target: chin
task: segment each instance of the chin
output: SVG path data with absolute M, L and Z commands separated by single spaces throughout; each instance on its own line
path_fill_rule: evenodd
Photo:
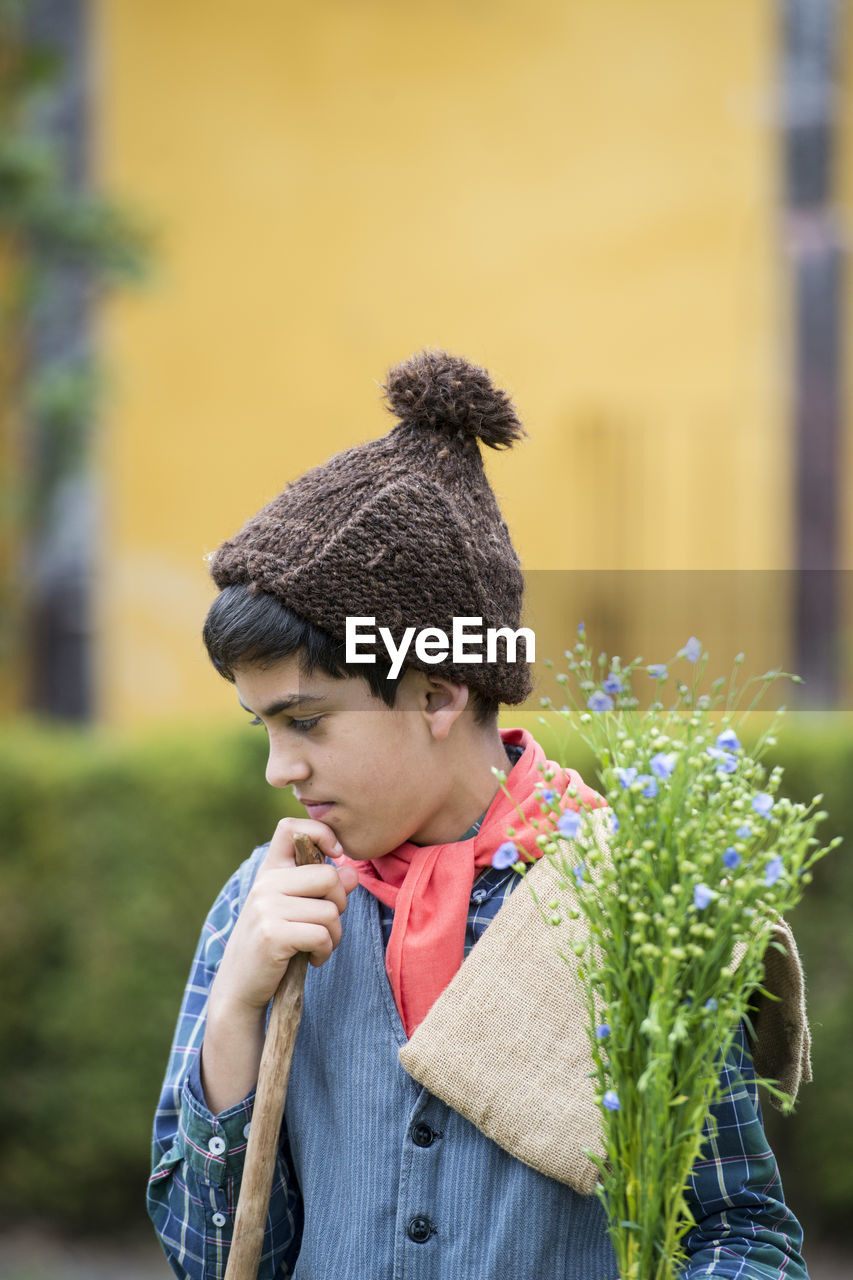
M 387 840 L 376 843 L 358 839 L 350 844 L 343 835 L 336 833 L 347 855 L 354 860 L 363 861 L 380 859 L 404 842 L 406 838 Z
M 383 830 L 372 840 L 369 820 L 359 821 L 332 827 L 347 856 L 356 861 L 378 860 L 413 838 L 408 823 L 397 830 Z M 349 827 L 348 831 L 344 829 L 345 825 Z
M 344 841 L 341 841 L 346 853 L 352 860 L 361 861 L 375 860 L 382 857 L 391 850 L 383 846 L 370 848 L 362 847 L 352 849 L 347 846 Z

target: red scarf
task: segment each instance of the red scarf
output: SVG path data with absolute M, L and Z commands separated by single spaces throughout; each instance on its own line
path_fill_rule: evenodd
M 553 827 L 556 814 L 543 815 L 536 783 L 552 790 L 560 799 L 561 810 L 597 807 L 605 802 L 573 771 L 546 760 L 544 751 L 525 729 L 501 730 L 503 744 L 522 746 L 524 753 L 507 775 L 508 796 L 499 788 L 476 835 L 466 840 L 426 847 L 407 842 L 382 857 L 371 861 L 346 860 L 356 867 L 362 886 L 395 911 L 385 965 L 406 1035 L 410 1036 L 462 964 L 470 897 L 477 869 L 490 865 L 495 851 L 507 838 L 507 826 L 515 828 L 514 843 L 534 859 L 542 855 L 535 837 Z M 565 795 L 570 787 L 577 787 L 577 797 Z M 553 771 L 553 779 L 545 781 L 544 770 Z M 539 820 L 538 830 L 531 825 L 531 819 Z

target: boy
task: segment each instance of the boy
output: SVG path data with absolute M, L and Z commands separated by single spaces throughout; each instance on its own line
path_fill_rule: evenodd
M 310 962 L 259 1275 L 313 1280 L 565 1280 L 604 1280 L 616 1271 L 589 1160 L 588 1050 L 565 968 L 513 870 L 491 864 L 511 824 L 516 844 L 538 854 L 533 827 L 544 772 L 567 808 L 599 803 L 577 774 L 550 764 L 526 731 L 497 729 L 498 704 L 522 702 L 531 688 L 528 668 L 504 638 L 485 662 L 463 662 L 439 644 L 460 617 L 513 634 L 519 627 L 522 591 L 519 563 L 482 466 L 478 442 L 505 448 L 524 434 L 512 405 L 483 370 L 440 352 L 427 352 L 391 371 L 386 392 L 399 423 L 387 436 L 343 453 L 290 485 L 214 555 L 211 572 L 220 590 L 204 625 L 207 650 L 219 672 L 234 682 L 241 704 L 269 734 L 268 782 L 294 790 L 308 817 L 284 820 L 227 884 L 208 917 L 188 984 L 156 1123 L 149 1209 L 176 1275 L 198 1280 L 224 1276 L 269 1002 L 293 954 L 307 951 Z M 799 1225 L 787 1209 L 757 1111 L 745 1042 L 741 1041 L 710 1153 L 693 1171 L 688 1276 L 805 1280 Z M 369 620 L 407 660 L 396 680 L 377 664 L 347 662 L 348 619 Z M 308 834 L 328 858 L 323 866 L 295 867 L 293 837 L 297 830 Z M 494 770 L 506 771 L 509 798 L 499 789 Z M 411 627 L 435 643 L 411 646 Z

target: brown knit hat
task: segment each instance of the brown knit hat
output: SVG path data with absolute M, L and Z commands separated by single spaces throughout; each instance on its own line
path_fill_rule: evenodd
M 425 351 L 390 370 L 384 390 L 398 424 L 384 437 L 347 450 L 291 483 L 213 555 L 210 572 L 219 588 L 246 583 L 277 598 L 302 617 L 343 642 L 347 616 L 376 617 L 375 628 L 387 627 L 399 646 L 406 628 L 440 627 L 450 637 L 453 617 L 481 617 L 482 628 L 519 627 L 523 585 L 519 562 L 484 470 L 477 440 L 497 449 L 508 447 L 525 434 L 508 395 L 494 386 L 485 370 L 442 351 Z M 519 703 L 530 693 L 531 679 L 522 642 L 511 664 L 499 638 L 496 663 L 465 664 L 421 662 L 411 645 L 405 660 L 409 665 L 463 683 L 503 703 Z

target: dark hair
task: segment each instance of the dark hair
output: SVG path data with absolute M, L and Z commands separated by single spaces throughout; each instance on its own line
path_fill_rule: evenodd
M 246 584 L 234 584 L 224 588 L 211 604 L 203 629 L 203 640 L 214 667 L 223 677 L 233 683 L 235 667 L 245 662 L 266 666 L 298 652 L 306 676 L 318 669 L 333 678 L 360 677 L 366 681 L 372 693 L 390 707 L 394 706 L 402 674 L 392 679 L 389 674 L 390 667 L 381 663 L 347 665 L 344 643 L 296 614 L 274 596 Z M 470 698 L 476 724 L 490 723 L 498 714 L 499 702 L 470 688 Z

